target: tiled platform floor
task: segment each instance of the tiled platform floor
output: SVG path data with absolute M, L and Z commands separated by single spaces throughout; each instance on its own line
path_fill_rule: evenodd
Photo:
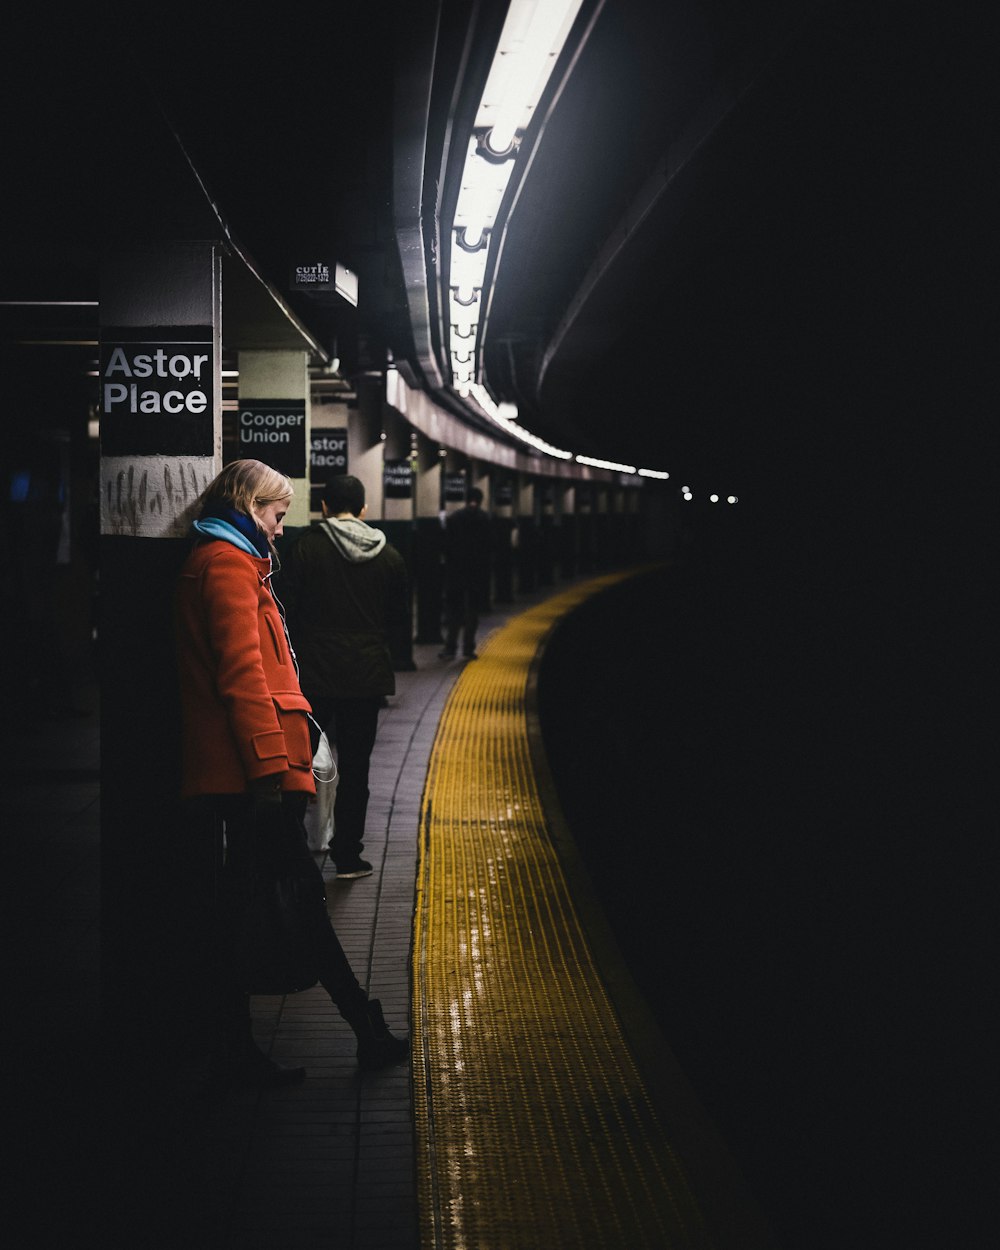
M 409 1065 L 361 1077 L 354 1058 L 354 1038 L 319 987 L 288 999 L 254 998 L 254 1028 L 260 1045 L 280 1061 L 303 1063 L 310 1073 L 304 1085 L 287 1090 L 233 1095 L 213 1105 L 193 1105 L 152 1088 L 128 1091 L 124 1107 L 110 1107 L 102 1089 L 99 1044 L 99 700 L 96 682 L 83 677 L 67 706 L 23 723 L 8 748 L 3 839 L 3 935 L 9 973 L 4 1026 L 8 1123 L 21 1166 L 10 1174 L 7 1203 L 21 1228 L 18 1247 L 87 1246 L 126 1238 L 139 1247 L 256 1247 L 280 1250 L 319 1246 L 412 1250 L 417 1241 Z M 382 1002 L 391 1028 L 408 1031 L 410 947 L 420 801 L 427 761 L 445 699 L 464 662 L 438 660 L 438 645 L 414 647 L 415 671 L 397 674 L 397 693 L 383 710 L 372 767 L 366 855 L 377 867 L 373 877 L 331 884 L 328 891 L 334 923 L 359 978 Z M 552 592 L 547 590 L 482 620 L 481 638 L 513 612 Z
M 354 1038 L 320 988 L 288 997 L 253 999 L 254 1028 L 259 1044 L 279 1061 L 306 1066 L 309 1076 L 300 1087 L 204 1099 L 142 1068 L 121 1080 L 114 1039 L 102 1034 L 98 1010 L 100 929 L 99 709 L 96 683 L 83 679 L 64 707 L 20 721 L 4 756 L 3 832 L 0 838 L 3 938 L 9 973 L 4 986 L 4 1127 L 12 1162 L 5 1172 L 5 1229 L 16 1229 L 16 1250 L 111 1246 L 156 1250 L 418 1250 L 412 1081 L 409 1065 L 363 1076 L 356 1065 Z M 421 801 L 428 760 L 445 701 L 465 662 L 439 660 L 439 646 L 414 646 L 415 671 L 397 674 L 397 692 L 382 711 L 371 773 L 371 796 L 365 853 L 376 867 L 373 876 L 327 887 L 332 918 L 358 977 L 380 999 L 394 1031 L 409 1030 L 411 938 Z M 675 1127 L 685 1118 L 685 1083 L 654 1037 L 644 1045 L 645 1009 L 638 1005 L 630 1036 L 643 1071 L 668 1090 Z M 548 588 L 482 620 L 481 639 L 521 611 L 555 592 Z M 602 922 L 592 906 L 585 926 L 594 940 Z M 624 977 L 617 976 L 618 1011 L 628 999 Z M 693 1141 L 702 1131 L 699 1112 L 691 1115 Z M 179 1025 L 190 1030 L 189 1017 L 181 1003 Z

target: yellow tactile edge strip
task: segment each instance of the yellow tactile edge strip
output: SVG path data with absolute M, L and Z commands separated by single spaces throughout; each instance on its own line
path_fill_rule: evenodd
M 546 826 L 531 764 L 525 713 L 525 693 L 530 665 L 540 644 L 559 617 L 626 575 L 608 575 L 573 588 L 514 618 L 489 639 L 455 685 L 444 709 L 431 756 L 422 806 L 414 940 L 413 1061 L 421 1238 L 425 1250 L 551 1250 L 555 1247 L 707 1247 L 710 1241 L 680 1164 L 642 1084 L 593 961 Z

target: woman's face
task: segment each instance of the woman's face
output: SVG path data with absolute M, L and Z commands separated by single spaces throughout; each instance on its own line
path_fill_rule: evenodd
M 287 511 L 289 500 L 285 499 L 263 505 L 254 505 L 253 509 L 254 517 L 259 526 L 270 542 L 283 535 L 283 521 Z

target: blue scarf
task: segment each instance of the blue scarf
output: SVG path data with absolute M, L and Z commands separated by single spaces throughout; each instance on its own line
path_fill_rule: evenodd
M 193 523 L 194 529 L 207 537 L 216 538 L 228 541 L 249 554 L 269 559 L 271 553 L 266 537 L 252 518 L 217 500 L 210 500 L 203 508 L 200 518 Z

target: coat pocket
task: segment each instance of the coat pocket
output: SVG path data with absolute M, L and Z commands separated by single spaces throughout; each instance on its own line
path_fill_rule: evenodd
M 311 711 L 311 705 L 300 691 L 289 691 L 285 692 L 272 692 L 272 697 L 284 735 L 289 767 L 311 769 L 312 765 L 312 753 L 307 714 Z

